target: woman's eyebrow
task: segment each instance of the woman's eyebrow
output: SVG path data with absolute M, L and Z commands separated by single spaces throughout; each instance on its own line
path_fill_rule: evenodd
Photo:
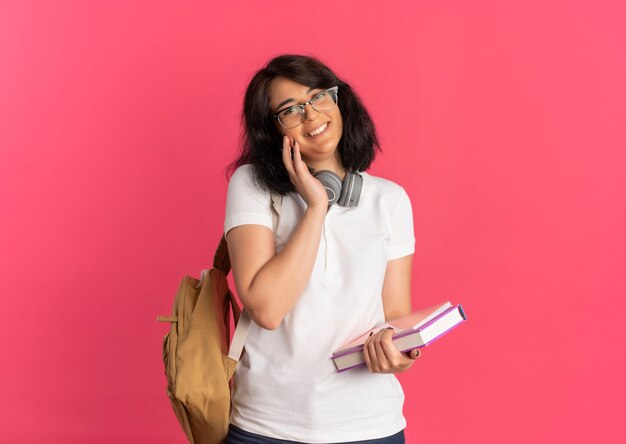
M 293 98 L 289 98 L 280 103 L 276 108 L 276 110 L 280 109 L 282 106 L 290 102 L 295 102 L 295 99 Z M 316 88 L 310 87 L 306 92 L 306 94 L 308 94 Z

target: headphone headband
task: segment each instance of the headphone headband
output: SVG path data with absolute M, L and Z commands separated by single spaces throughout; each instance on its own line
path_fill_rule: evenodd
M 359 172 L 353 173 L 346 171 L 343 181 L 335 172 L 328 170 L 322 170 L 314 174 L 314 177 L 320 181 L 326 190 L 328 197 L 328 205 L 330 206 L 336 203 L 341 206 L 346 207 L 356 207 L 359 202 L 363 184 L 363 177 Z

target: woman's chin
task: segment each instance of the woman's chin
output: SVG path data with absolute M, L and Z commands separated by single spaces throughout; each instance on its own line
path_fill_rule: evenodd
M 319 153 L 330 153 L 334 152 L 338 144 L 338 140 L 334 138 L 327 138 L 324 140 L 318 140 L 320 141 L 312 140 L 307 140 L 306 147 L 308 151 Z

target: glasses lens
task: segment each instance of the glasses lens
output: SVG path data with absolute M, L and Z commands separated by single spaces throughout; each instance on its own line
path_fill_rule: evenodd
M 335 106 L 337 102 L 337 97 L 333 90 L 327 90 L 315 96 L 311 102 L 315 109 L 320 112 L 327 112 L 332 110 Z
M 298 126 L 302 121 L 303 112 L 302 114 L 302 108 L 298 107 L 299 106 L 295 106 L 285 110 L 278 115 L 279 119 L 282 125 L 286 128 L 292 128 Z

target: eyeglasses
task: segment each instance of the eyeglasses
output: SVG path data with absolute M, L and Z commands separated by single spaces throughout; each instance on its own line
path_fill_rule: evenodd
M 289 129 L 296 127 L 304 121 L 306 105 L 310 104 L 317 112 L 329 112 L 338 104 L 338 86 L 334 86 L 323 91 L 317 94 L 313 97 L 303 104 L 293 105 L 279 111 L 271 117 L 273 119 L 277 119 L 284 128 Z

